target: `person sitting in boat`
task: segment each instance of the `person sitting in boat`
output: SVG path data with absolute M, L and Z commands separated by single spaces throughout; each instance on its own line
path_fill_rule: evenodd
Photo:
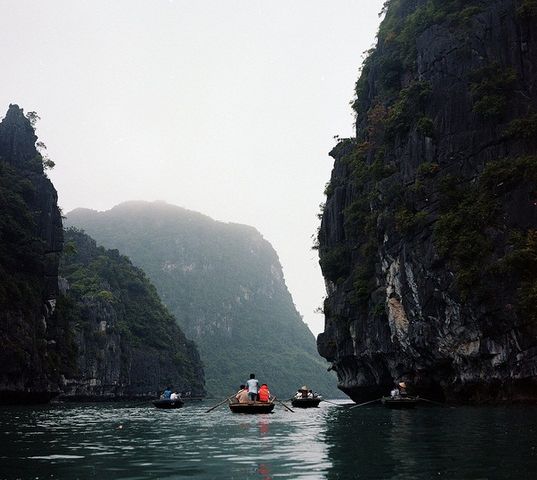
M 248 403 L 249 399 L 248 390 L 245 385 L 240 385 L 240 389 L 239 390 L 235 396 L 235 399 L 240 403 Z
M 164 391 L 161 396 L 160 398 L 163 399 L 170 399 L 172 392 L 171 388 L 169 385 Z
M 307 398 L 314 398 L 314 395 L 312 390 L 310 389 L 307 394 Z
M 180 396 L 177 392 L 178 391 L 174 391 L 170 396 L 170 400 L 177 400 L 181 397 Z
M 256 401 L 258 396 L 259 384 L 258 380 L 255 378 L 255 374 L 253 372 L 251 375 L 250 373 L 250 378 L 246 383 L 248 390 L 248 394 L 250 401 Z
M 304 386 L 300 388 L 295 395 L 295 399 L 306 398 L 308 398 L 308 394 L 309 390 L 307 386 Z
M 399 382 L 398 386 L 399 388 L 399 394 L 401 397 L 405 397 L 408 396 L 406 383 L 404 382 Z
M 269 390 L 267 384 L 262 384 L 259 390 L 258 397 L 259 395 L 259 401 L 262 402 L 268 402 L 270 401 L 270 397 L 271 395 Z
M 397 386 L 391 390 L 390 393 L 391 398 L 394 398 L 399 397 L 400 393 L 399 388 L 398 390 Z

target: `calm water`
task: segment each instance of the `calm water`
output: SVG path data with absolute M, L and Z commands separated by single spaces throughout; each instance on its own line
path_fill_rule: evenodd
M 61 405 L 32 408 L 0 408 L 0 478 L 13 479 L 79 478 L 120 479 L 171 478 L 287 479 L 537 479 L 537 407 L 487 408 L 420 408 L 414 411 L 392 411 L 377 407 L 364 407 L 351 410 L 322 403 L 319 409 L 297 410 L 294 414 L 277 407 L 274 414 L 252 416 L 233 414 L 224 406 L 208 414 L 203 413 L 213 402 L 192 403 L 179 410 L 158 410 L 144 404 L 95 404 Z

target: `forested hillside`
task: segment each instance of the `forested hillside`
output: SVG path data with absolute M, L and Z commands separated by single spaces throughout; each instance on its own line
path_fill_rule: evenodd
M 116 248 L 128 255 L 136 265 L 142 268 L 154 283 L 162 298 L 188 336 L 198 343 L 205 368 L 208 393 L 215 395 L 229 394 L 254 371 L 278 396 L 287 396 L 304 383 L 331 396 L 335 391 L 335 379 L 326 370 L 326 366 L 315 350 L 314 337 L 298 314 L 284 282 L 282 270 L 276 253 L 269 243 L 252 227 L 217 222 L 201 214 L 163 203 L 127 202 L 105 212 L 78 209 L 68 214 L 66 223 L 82 228 L 108 248 Z
M 72 325 L 78 353 L 76 374 L 66 380 L 63 395 L 67 397 L 121 397 L 154 395 L 168 385 L 172 385 L 180 392 L 191 392 L 195 395 L 204 395 L 204 374 L 196 347 L 193 342 L 187 340 L 172 316 L 161 302 L 154 287 L 150 283 L 143 272 L 132 265 L 129 259 L 115 250 L 107 250 L 96 245 L 95 241 L 81 231 L 70 229 L 65 232 L 66 246 L 60 266 L 60 273 L 64 280 L 64 293 L 60 299 L 58 310 Z

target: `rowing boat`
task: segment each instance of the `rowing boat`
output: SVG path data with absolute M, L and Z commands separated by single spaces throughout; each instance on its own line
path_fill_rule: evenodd
M 419 397 L 401 396 L 397 396 L 395 397 L 383 397 L 381 400 L 383 405 L 388 408 L 393 409 L 412 409 L 416 406 L 419 401 Z
M 153 401 L 153 405 L 157 408 L 164 409 L 171 409 L 180 408 L 183 406 L 184 402 L 180 399 L 173 400 L 169 399 L 159 399 L 155 401 Z
M 293 398 L 291 402 L 293 407 L 300 408 L 311 408 L 318 407 L 320 402 L 322 401 L 322 397 L 316 396 L 318 397 L 308 398 Z
M 234 413 L 242 413 L 255 414 L 270 413 L 273 411 L 275 404 L 272 402 L 256 402 L 240 403 L 229 403 L 230 410 Z

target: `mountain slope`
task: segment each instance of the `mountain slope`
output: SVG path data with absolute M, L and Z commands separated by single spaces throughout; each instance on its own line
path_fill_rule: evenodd
M 67 398 L 122 398 L 136 396 L 156 395 L 158 391 L 169 385 L 182 392 L 190 391 L 194 395 L 204 395 L 204 374 L 196 347 L 192 342 L 187 340 L 173 318 L 161 302 L 154 288 L 141 270 L 133 266 L 130 261 L 116 250 L 106 250 L 84 233 L 70 228 L 65 233 L 66 250 L 62 256 L 60 273 L 68 286 L 58 305 L 58 312 L 72 325 L 77 347 L 77 370 L 65 382 L 62 395 Z
M 198 343 L 205 367 L 207 387 L 210 394 L 217 395 L 229 394 L 254 371 L 278 395 L 287 396 L 306 381 L 313 387 L 328 394 L 333 394 L 335 382 L 315 350 L 314 337 L 299 316 L 284 282 L 282 270 L 275 251 L 254 228 L 242 225 L 226 224 L 215 221 L 201 214 L 163 203 L 128 202 L 102 213 L 78 208 L 67 216 L 67 223 L 84 229 L 106 247 L 118 249 L 128 255 L 134 263 L 143 269 L 155 284 L 164 302 L 171 310 L 188 336 Z

